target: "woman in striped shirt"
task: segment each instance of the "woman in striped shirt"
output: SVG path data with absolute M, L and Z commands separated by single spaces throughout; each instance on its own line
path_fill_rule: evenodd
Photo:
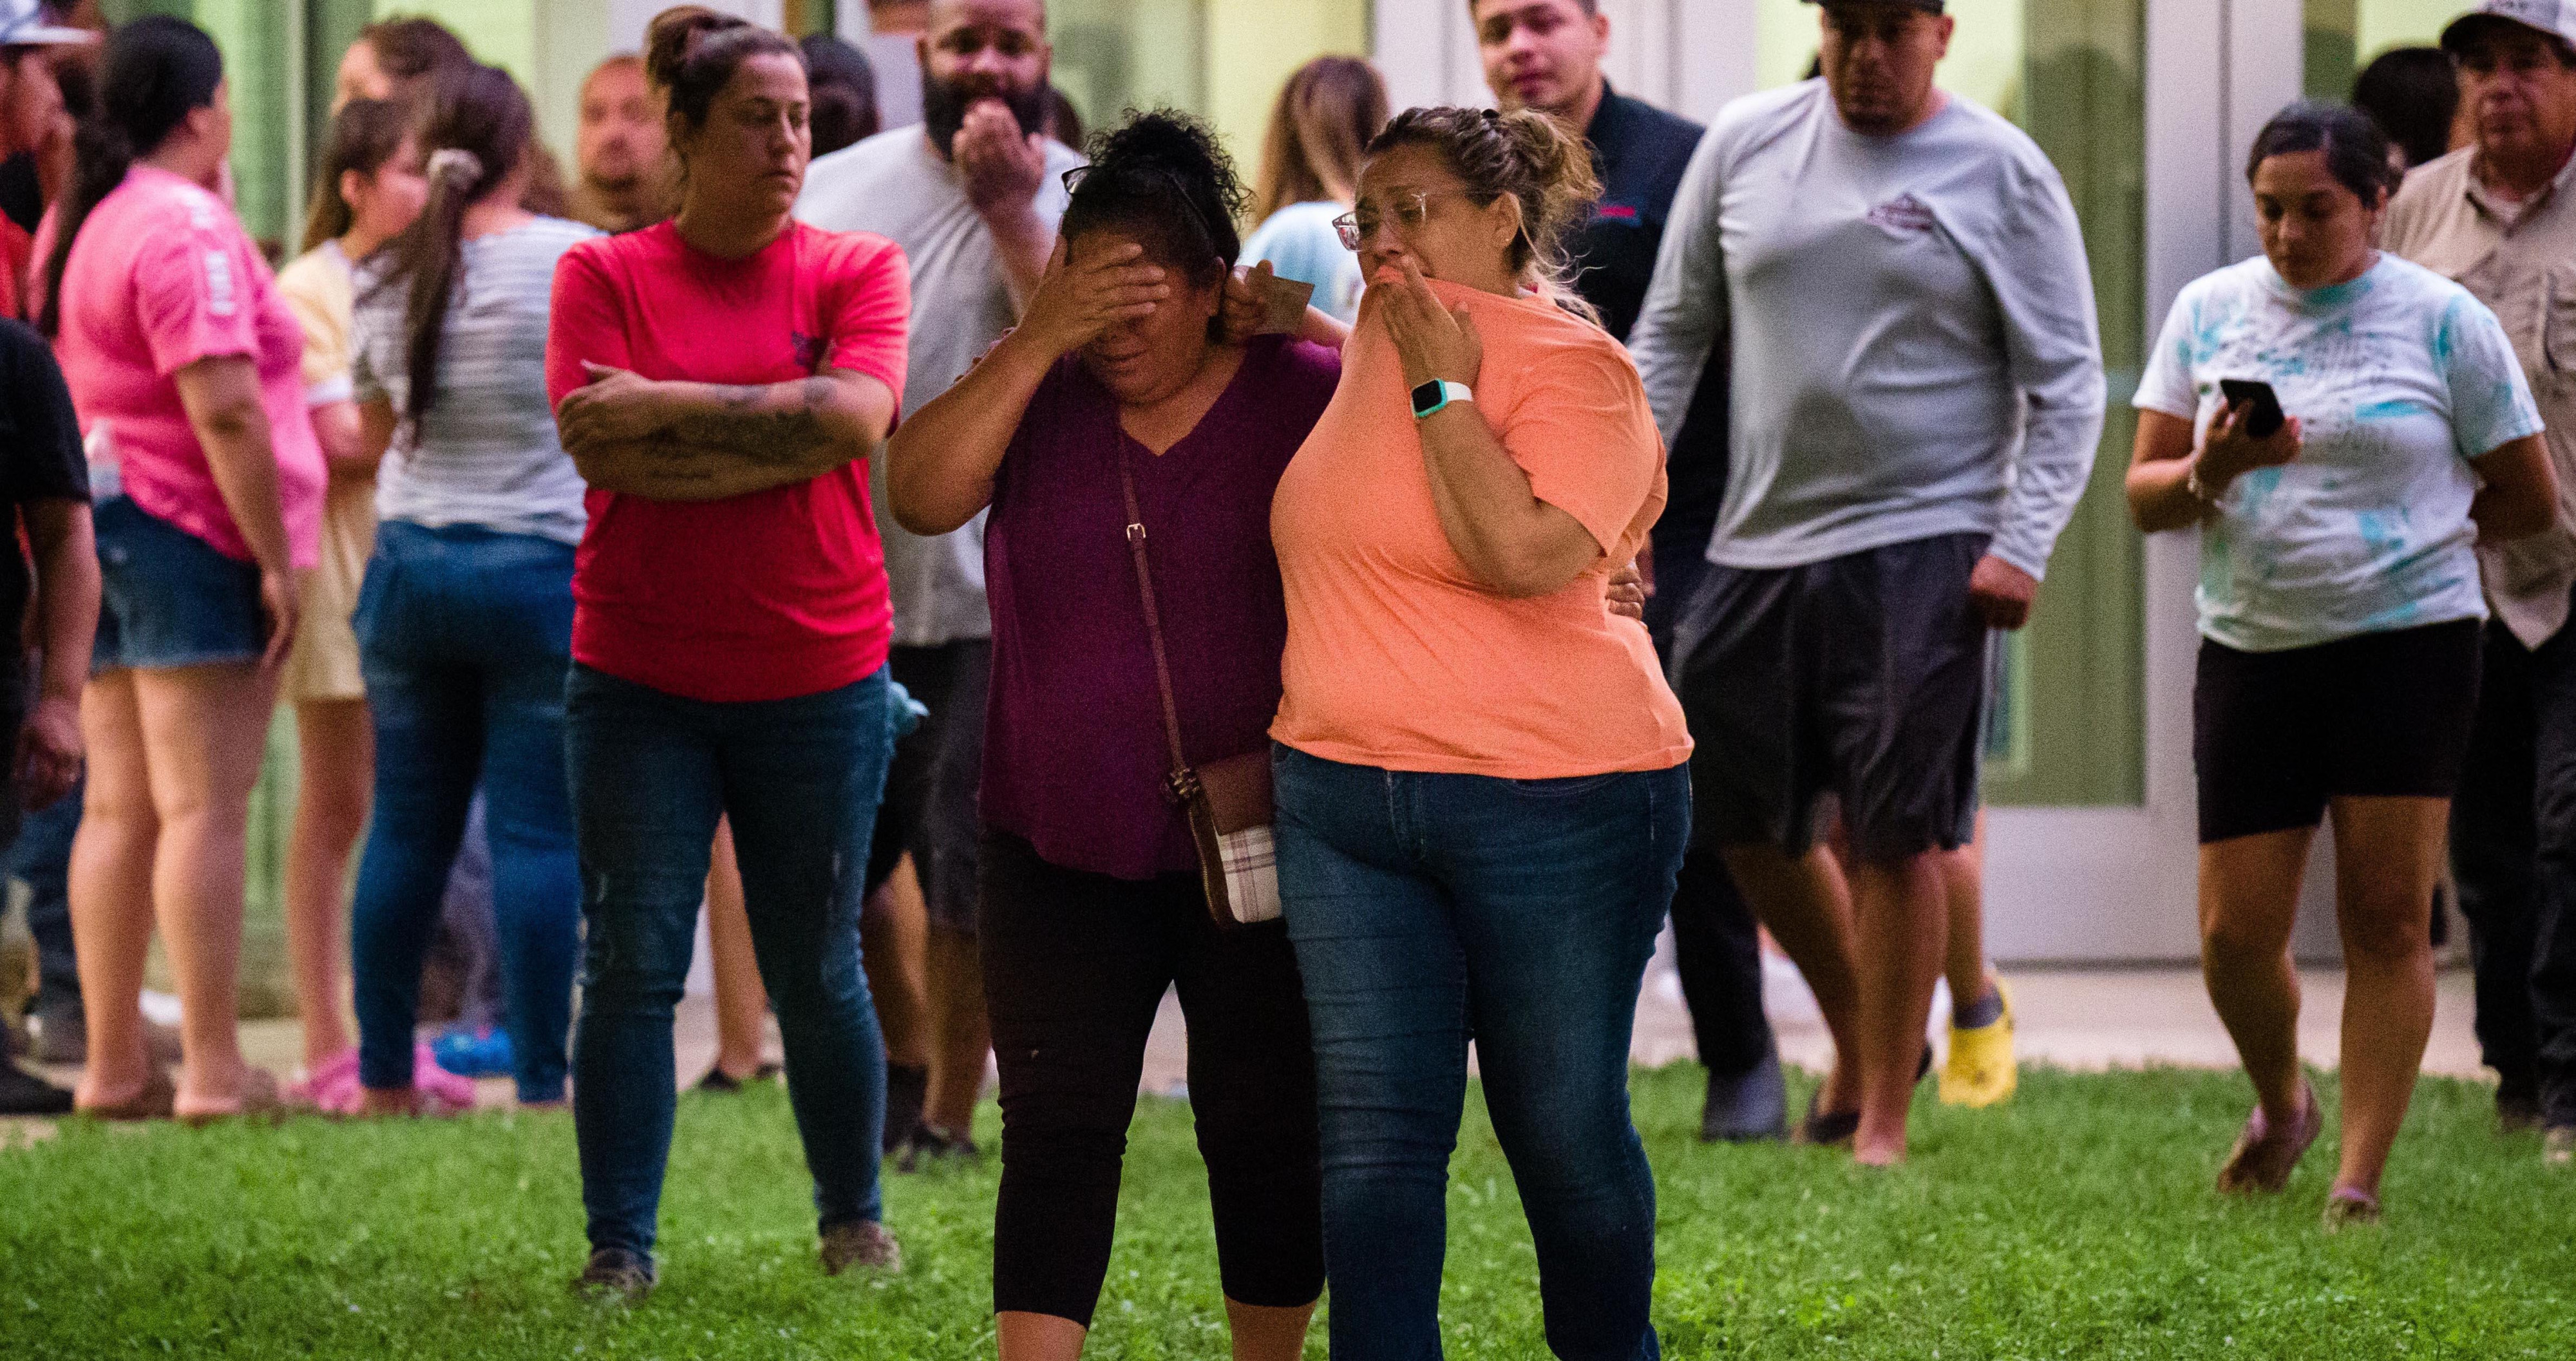
M 595 231 L 519 207 L 533 166 L 533 116 L 526 96 L 505 71 L 478 65 L 443 73 L 415 137 L 426 156 L 430 195 L 422 216 L 359 274 L 352 376 L 368 449 L 383 451 L 376 498 L 381 525 L 354 619 L 379 758 L 374 814 L 351 915 L 363 1109 L 380 1115 L 456 1105 L 415 1076 L 413 1029 L 422 964 L 478 779 L 485 790 L 508 1024 L 519 1103 L 548 1106 L 563 1101 L 580 895 L 564 769 L 563 699 L 570 658 L 572 556 L 585 526 L 584 484 L 557 437 L 543 374 L 551 281 L 558 257 Z

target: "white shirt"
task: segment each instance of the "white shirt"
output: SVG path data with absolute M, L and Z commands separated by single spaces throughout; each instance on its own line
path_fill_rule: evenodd
M 2271 383 L 2284 411 L 2302 422 L 2303 450 L 2289 466 L 2251 470 L 2232 483 L 2201 540 L 2200 631 L 2222 645 L 2245 651 L 2279 651 L 2357 635 L 2486 616 L 2470 508 L 2481 482 L 2467 461 L 2543 428 L 2510 342 L 2495 316 L 2465 288 L 2385 252 L 2371 269 L 2345 284 L 2307 291 L 2291 289 L 2265 257 L 2255 257 L 2195 280 L 2179 294 L 2148 361 L 2133 404 L 2207 426 L 2223 404 L 2221 379 L 2255 379 Z
M 952 386 L 1019 318 L 993 235 L 968 198 L 958 168 L 935 152 L 921 124 L 883 132 L 812 162 L 794 215 L 824 230 L 876 232 L 903 247 L 911 271 L 912 307 L 902 416 L 907 417 Z M 887 510 L 883 458 L 874 458 L 871 493 L 892 594 L 895 644 L 924 647 L 992 635 L 984 582 L 984 514 L 952 533 L 926 539 L 903 530 Z M 1035 210 L 1051 232 L 1061 219 L 1069 197 L 1061 176 L 1084 161 L 1075 151 L 1049 140 Z

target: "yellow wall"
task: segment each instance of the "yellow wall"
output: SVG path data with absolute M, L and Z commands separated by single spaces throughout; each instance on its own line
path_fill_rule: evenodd
M 1365 55 L 1370 51 L 1369 0 L 1207 0 L 1207 110 L 1248 182 L 1257 180 L 1259 159 L 1271 109 L 1288 76 L 1313 57 L 1331 54 Z
M 2365 63 L 2389 47 L 2403 45 L 2433 45 L 2443 27 L 2468 8 L 2458 0 L 2361 0 L 2358 6 L 2355 50 L 2359 63 Z

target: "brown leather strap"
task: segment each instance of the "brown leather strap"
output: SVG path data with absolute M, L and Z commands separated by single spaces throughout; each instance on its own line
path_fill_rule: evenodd
M 1166 781 L 1166 796 L 1176 803 L 1186 803 L 1198 794 L 1197 778 L 1185 757 L 1175 698 L 1146 547 L 1147 535 L 1132 474 L 1130 442 L 1123 429 L 1113 429 L 1120 480 L 1127 520 L 1125 533 L 1131 552 L 1143 606 L 1145 622 L 1158 683 L 1172 769 Z

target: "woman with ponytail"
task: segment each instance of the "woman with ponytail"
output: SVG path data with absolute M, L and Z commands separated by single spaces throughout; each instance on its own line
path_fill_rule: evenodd
M 248 797 L 261 765 L 278 672 L 298 630 L 298 572 L 316 565 L 325 473 L 304 402 L 301 329 L 256 247 L 217 192 L 233 126 L 218 48 L 200 29 L 172 17 L 147 17 L 121 28 L 106 48 L 99 112 L 79 129 L 74 176 L 50 226 L 41 329 L 54 336 L 91 454 L 104 603 L 83 710 L 90 776 L 69 881 L 90 1049 L 78 1104 L 105 1118 L 215 1118 L 274 1106 L 274 1083 L 241 1061 L 235 1019 Z M 183 1002 L 184 1085 L 175 1091 L 147 1060 L 138 1002 L 149 938 L 157 920 Z
M 429 183 L 426 204 L 412 224 L 360 268 L 351 384 L 360 412 L 360 459 L 375 460 L 379 524 L 354 623 L 377 755 L 374 816 L 358 875 L 351 934 L 359 1040 L 354 1087 L 337 1084 L 335 1106 L 379 1114 L 455 1110 L 472 1092 L 428 1062 L 413 1036 L 422 968 L 478 781 L 485 794 L 497 935 L 518 1101 L 530 1107 L 564 1102 L 572 979 L 579 934 L 579 888 L 564 770 L 564 687 L 571 656 L 573 556 L 586 524 L 583 483 L 555 430 L 544 370 L 550 282 L 564 253 L 598 233 L 574 222 L 532 215 L 520 206 L 533 165 L 534 114 L 524 93 L 501 68 L 473 64 L 439 72 L 415 133 Z
M 1688 735 L 1644 626 L 1613 604 L 1616 569 L 1633 559 L 1665 501 L 1662 449 L 1636 368 L 1562 282 L 1562 242 L 1595 191 L 1588 151 L 1541 114 L 1446 108 L 1406 111 L 1372 142 L 1344 234 L 1371 279 L 1335 398 L 1283 476 L 1270 522 L 1286 589 L 1284 699 L 1274 725 L 1279 885 L 1304 982 L 1317 1059 L 1332 1346 L 1337 1361 L 1438 1356 L 1446 1164 L 1458 1129 L 1472 1035 L 1487 1104 L 1533 1229 L 1549 1345 L 1561 1358 L 1653 1358 L 1654 1184 L 1627 1106 L 1627 1063 L 1637 990 L 1674 887 L 1689 828 Z
M 648 29 L 647 78 L 666 100 L 666 131 L 681 172 L 679 207 L 670 220 L 567 252 L 556 276 L 547 368 L 563 439 L 589 484 L 590 526 L 576 572 L 567 744 L 588 927 L 573 1097 L 591 1254 L 578 1287 L 635 1300 L 653 1288 L 657 1210 L 674 1121 L 673 1005 L 682 993 L 719 816 L 733 829 L 755 957 L 785 1041 L 788 1090 L 814 1185 L 824 1271 L 898 1269 L 877 1175 L 885 1099 L 885 1052 L 859 959 L 859 897 L 898 716 L 886 670 L 892 623 L 882 550 L 868 501 L 866 459 L 893 423 L 904 378 L 909 279 L 901 249 L 878 235 L 824 232 L 789 218 L 810 158 L 809 87 L 798 47 L 776 33 L 692 5 L 659 14 Z
M 1156 1002 L 1176 983 L 1191 1037 L 1190 1092 L 1210 1181 L 1225 1302 L 1237 1361 L 1298 1358 L 1324 1275 L 1312 1057 L 1294 953 L 1276 920 L 1228 929 L 1212 917 L 1186 812 L 1164 797 L 1171 762 L 1157 659 L 1166 651 L 1181 741 L 1195 763 L 1266 752 L 1287 625 L 1267 518 L 1279 477 L 1335 390 L 1340 328 L 1310 308 L 1304 338 L 1248 332 L 1226 304 L 1244 192 L 1212 133 L 1179 114 L 1145 113 L 1098 139 L 1072 190 L 1055 256 L 1020 323 L 958 384 L 916 412 L 887 449 L 891 511 L 913 533 L 946 534 L 990 507 L 984 552 L 993 623 L 991 699 L 982 773 L 980 950 L 1004 1124 L 993 1278 L 1002 1361 L 1068 1361 L 1081 1352 L 1110 1257 L 1124 1143 Z M 1124 527 L 1142 514 L 1156 606 L 1150 621 Z
M 351 615 L 375 533 L 375 465 L 364 443 L 350 375 L 355 266 L 409 225 L 427 193 L 407 105 L 358 99 L 335 114 L 317 171 L 303 254 L 280 271 L 278 284 L 304 330 L 303 378 L 308 408 L 329 469 L 319 568 L 305 581 L 302 624 L 281 680 L 281 699 L 294 706 L 297 740 L 297 789 L 285 878 L 285 918 L 303 1039 L 305 1076 L 287 1094 L 297 1104 L 343 1109 L 356 1094 L 356 1054 L 343 1014 L 347 956 L 341 933 L 348 862 L 367 820 L 373 774 L 372 741 Z

